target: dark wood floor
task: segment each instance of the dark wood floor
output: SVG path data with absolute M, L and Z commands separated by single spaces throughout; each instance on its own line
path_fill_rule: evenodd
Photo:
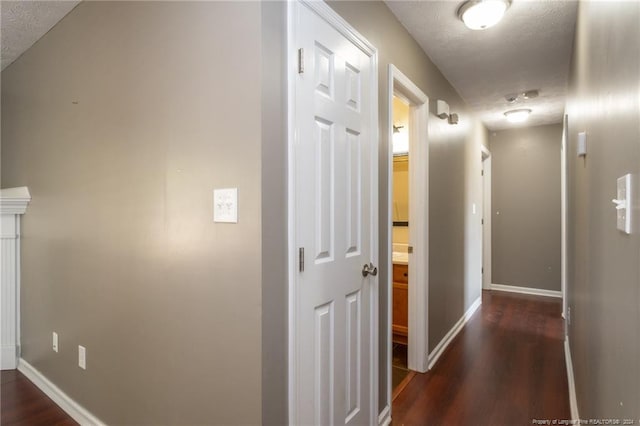
M 425 374 L 417 374 L 399 394 L 393 404 L 393 425 L 531 425 L 533 419 L 570 419 L 570 413 L 563 345 L 563 328 L 560 299 L 495 292 L 484 292 L 482 306 L 456 338 L 433 369 Z M 60 426 L 77 424 L 18 371 L 1 371 L 0 420 L 1 425 Z
M 16 370 L 7 370 L 0 373 L 0 425 L 48 426 L 69 426 L 78 424 L 72 419 L 60 408 L 21 373 Z
M 570 411 L 563 342 L 563 321 L 561 317 L 561 299 L 497 292 L 484 291 L 482 307 L 465 326 L 431 371 L 424 374 L 417 374 L 398 396 L 393 404 L 392 417 L 394 426 L 407 425 L 531 425 L 533 419 L 570 419 Z

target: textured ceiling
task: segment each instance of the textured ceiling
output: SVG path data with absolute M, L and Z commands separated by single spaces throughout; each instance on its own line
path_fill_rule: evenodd
M 9 1 L 1 0 L 0 5 L 0 33 L 1 69 L 3 70 L 28 49 L 79 3 L 78 1 Z
M 387 5 L 399 20 L 418 42 L 431 59 L 490 130 L 496 130 L 526 125 L 538 125 L 562 122 L 577 10 L 577 1 L 563 0 L 513 0 L 502 21 L 495 26 L 483 31 L 469 30 L 457 17 L 457 10 L 463 1 L 386 1 Z M 533 111 L 527 123 L 515 125 L 507 122 L 503 114 L 507 109 L 529 108 Z M 505 99 L 506 94 L 522 92 L 529 89 L 540 89 L 540 97 L 529 100 L 520 100 L 510 105 Z

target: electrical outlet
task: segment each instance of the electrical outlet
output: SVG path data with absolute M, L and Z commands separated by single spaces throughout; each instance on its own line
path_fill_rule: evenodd
M 58 352 L 59 351 L 58 346 L 58 334 L 55 332 L 53 332 L 52 335 L 52 348 L 54 352 Z
M 78 347 L 78 363 L 79 367 L 86 370 L 86 348 L 80 345 Z

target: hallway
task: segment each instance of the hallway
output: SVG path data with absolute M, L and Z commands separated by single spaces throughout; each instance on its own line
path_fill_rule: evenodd
M 561 317 L 561 299 L 493 291 L 483 291 L 483 303 L 479 312 L 475 314 L 431 371 L 416 376 L 393 403 L 393 425 L 519 425 L 532 424 L 533 419 L 571 419 L 563 344 L 563 321 Z

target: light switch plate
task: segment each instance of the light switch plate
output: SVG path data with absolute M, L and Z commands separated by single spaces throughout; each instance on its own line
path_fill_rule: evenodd
M 626 233 L 627 234 L 631 234 L 631 208 L 632 204 L 631 195 L 631 174 L 627 174 L 617 179 L 617 229 Z
M 78 348 L 78 363 L 79 367 L 86 370 L 86 348 L 83 346 L 79 345 Z
M 225 223 L 238 223 L 238 217 L 237 188 L 227 188 L 225 189 L 214 189 L 214 222 Z
M 577 155 L 580 156 L 586 156 L 587 152 L 587 136 L 586 132 L 580 132 L 579 134 L 578 132 L 577 151 Z

